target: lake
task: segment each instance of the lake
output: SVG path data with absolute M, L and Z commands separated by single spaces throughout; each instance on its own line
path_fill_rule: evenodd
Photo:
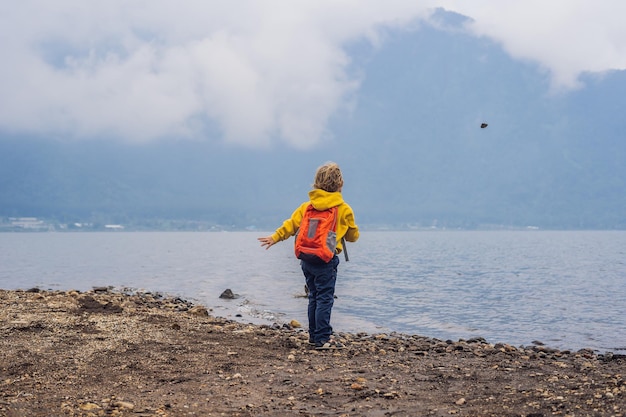
M 626 352 L 626 231 L 415 231 L 399 232 L 363 231 L 359 242 L 348 245 L 349 263 L 341 256 L 332 321 L 335 331 L 379 333 L 393 331 L 444 339 L 483 337 L 492 343 L 503 342 L 518 346 L 540 341 L 551 347 L 562 349 L 590 348 L 600 352 Z M 275 245 L 266 252 L 255 239 L 267 232 L 127 232 L 77 233 L 0 233 L 0 287 L 6 289 L 40 288 L 58 290 L 76 289 L 84 291 L 98 285 L 176 295 L 212 308 L 215 315 L 253 323 L 281 323 L 296 319 L 305 325 L 307 300 L 302 297 L 304 282 L 298 260 L 293 257 L 292 240 Z M 237 300 L 223 300 L 218 297 L 227 288 L 240 295 Z

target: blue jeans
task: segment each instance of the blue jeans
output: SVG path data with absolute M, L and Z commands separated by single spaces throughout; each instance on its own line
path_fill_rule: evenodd
M 301 261 L 301 265 L 309 291 L 308 302 L 309 338 L 316 343 L 323 343 L 329 340 L 332 332 L 332 328 L 330 324 L 331 311 L 334 301 L 334 296 L 337 273 L 337 267 L 339 263 L 339 258 L 335 255 L 332 260 L 326 264 L 317 264 Z

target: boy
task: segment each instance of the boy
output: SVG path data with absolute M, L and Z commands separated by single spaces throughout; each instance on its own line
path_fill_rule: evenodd
M 359 231 L 354 219 L 354 214 L 350 206 L 344 202 L 341 193 L 343 185 L 343 179 L 339 166 L 333 162 L 328 162 L 317 169 L 313 189 L 309 193 L 309 201 L 302 203 L 274 234 L 258 239 L 267 249 L 280 241 L 285 240 L 296 234 L 300 226 L 307 207 L 311 205 L 317 210 L 321 211 L 337 207 L 336 222 L 336 245 L 335 253 L 330 262 L 326 263 L 313 262 L 301 260 L 301 266 L 309 292 L 308 297 L 309 342 L 319 350 L 342 348 L 341 344 L 331 338 L 332 330 L 330 323 L 331 311 L 334 301 L 335 285 L 339 260 L 337 254 L 343 250 L 341 238 L 354 243 L 359 237 Z

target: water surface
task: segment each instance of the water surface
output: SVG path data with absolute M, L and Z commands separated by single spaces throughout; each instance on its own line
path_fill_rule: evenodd
M 538 340 L 550 346 L 565 349 L 591 348 L 600 351 L 626 352 L 626 268 L 626 232 L 588 231 L 565 232 L 547 231 L 489 231 L 365 232 L 357 244 L 349 244 L 350 262 L 340 264 L 332 322 L 336 331 L 401 332 L 453 340 L 480 336 L 490 341 L 526 345 Z M 87 290 L 95 286 L 125 287 L 182 296 L 213 308 L 214 314 L 251 322 L 281 322 L 293 319 L 306 323 L 306 299 L 302 298 L 304 281 L 298 262 L 292 255 L 292 241 L 282 242 L 267 251 L 259 247 L 255 234 L 249 232 L 217 233 L 112 232 L 108 233 L 0 233 L 0 287 L 7 289 L 27 288 Z M 241 295 L 237 300 L 222 300 L 217 297 L 226 287 Z

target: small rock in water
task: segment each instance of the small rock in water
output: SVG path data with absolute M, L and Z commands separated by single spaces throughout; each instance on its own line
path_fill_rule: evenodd
M 235 299 L 239 297 L 239 295 L 238 294 L 234 294 L 231 289 L 227 289 L 222 292 L 222 293 L 219 297 L 219 298 L 226 299 Z

